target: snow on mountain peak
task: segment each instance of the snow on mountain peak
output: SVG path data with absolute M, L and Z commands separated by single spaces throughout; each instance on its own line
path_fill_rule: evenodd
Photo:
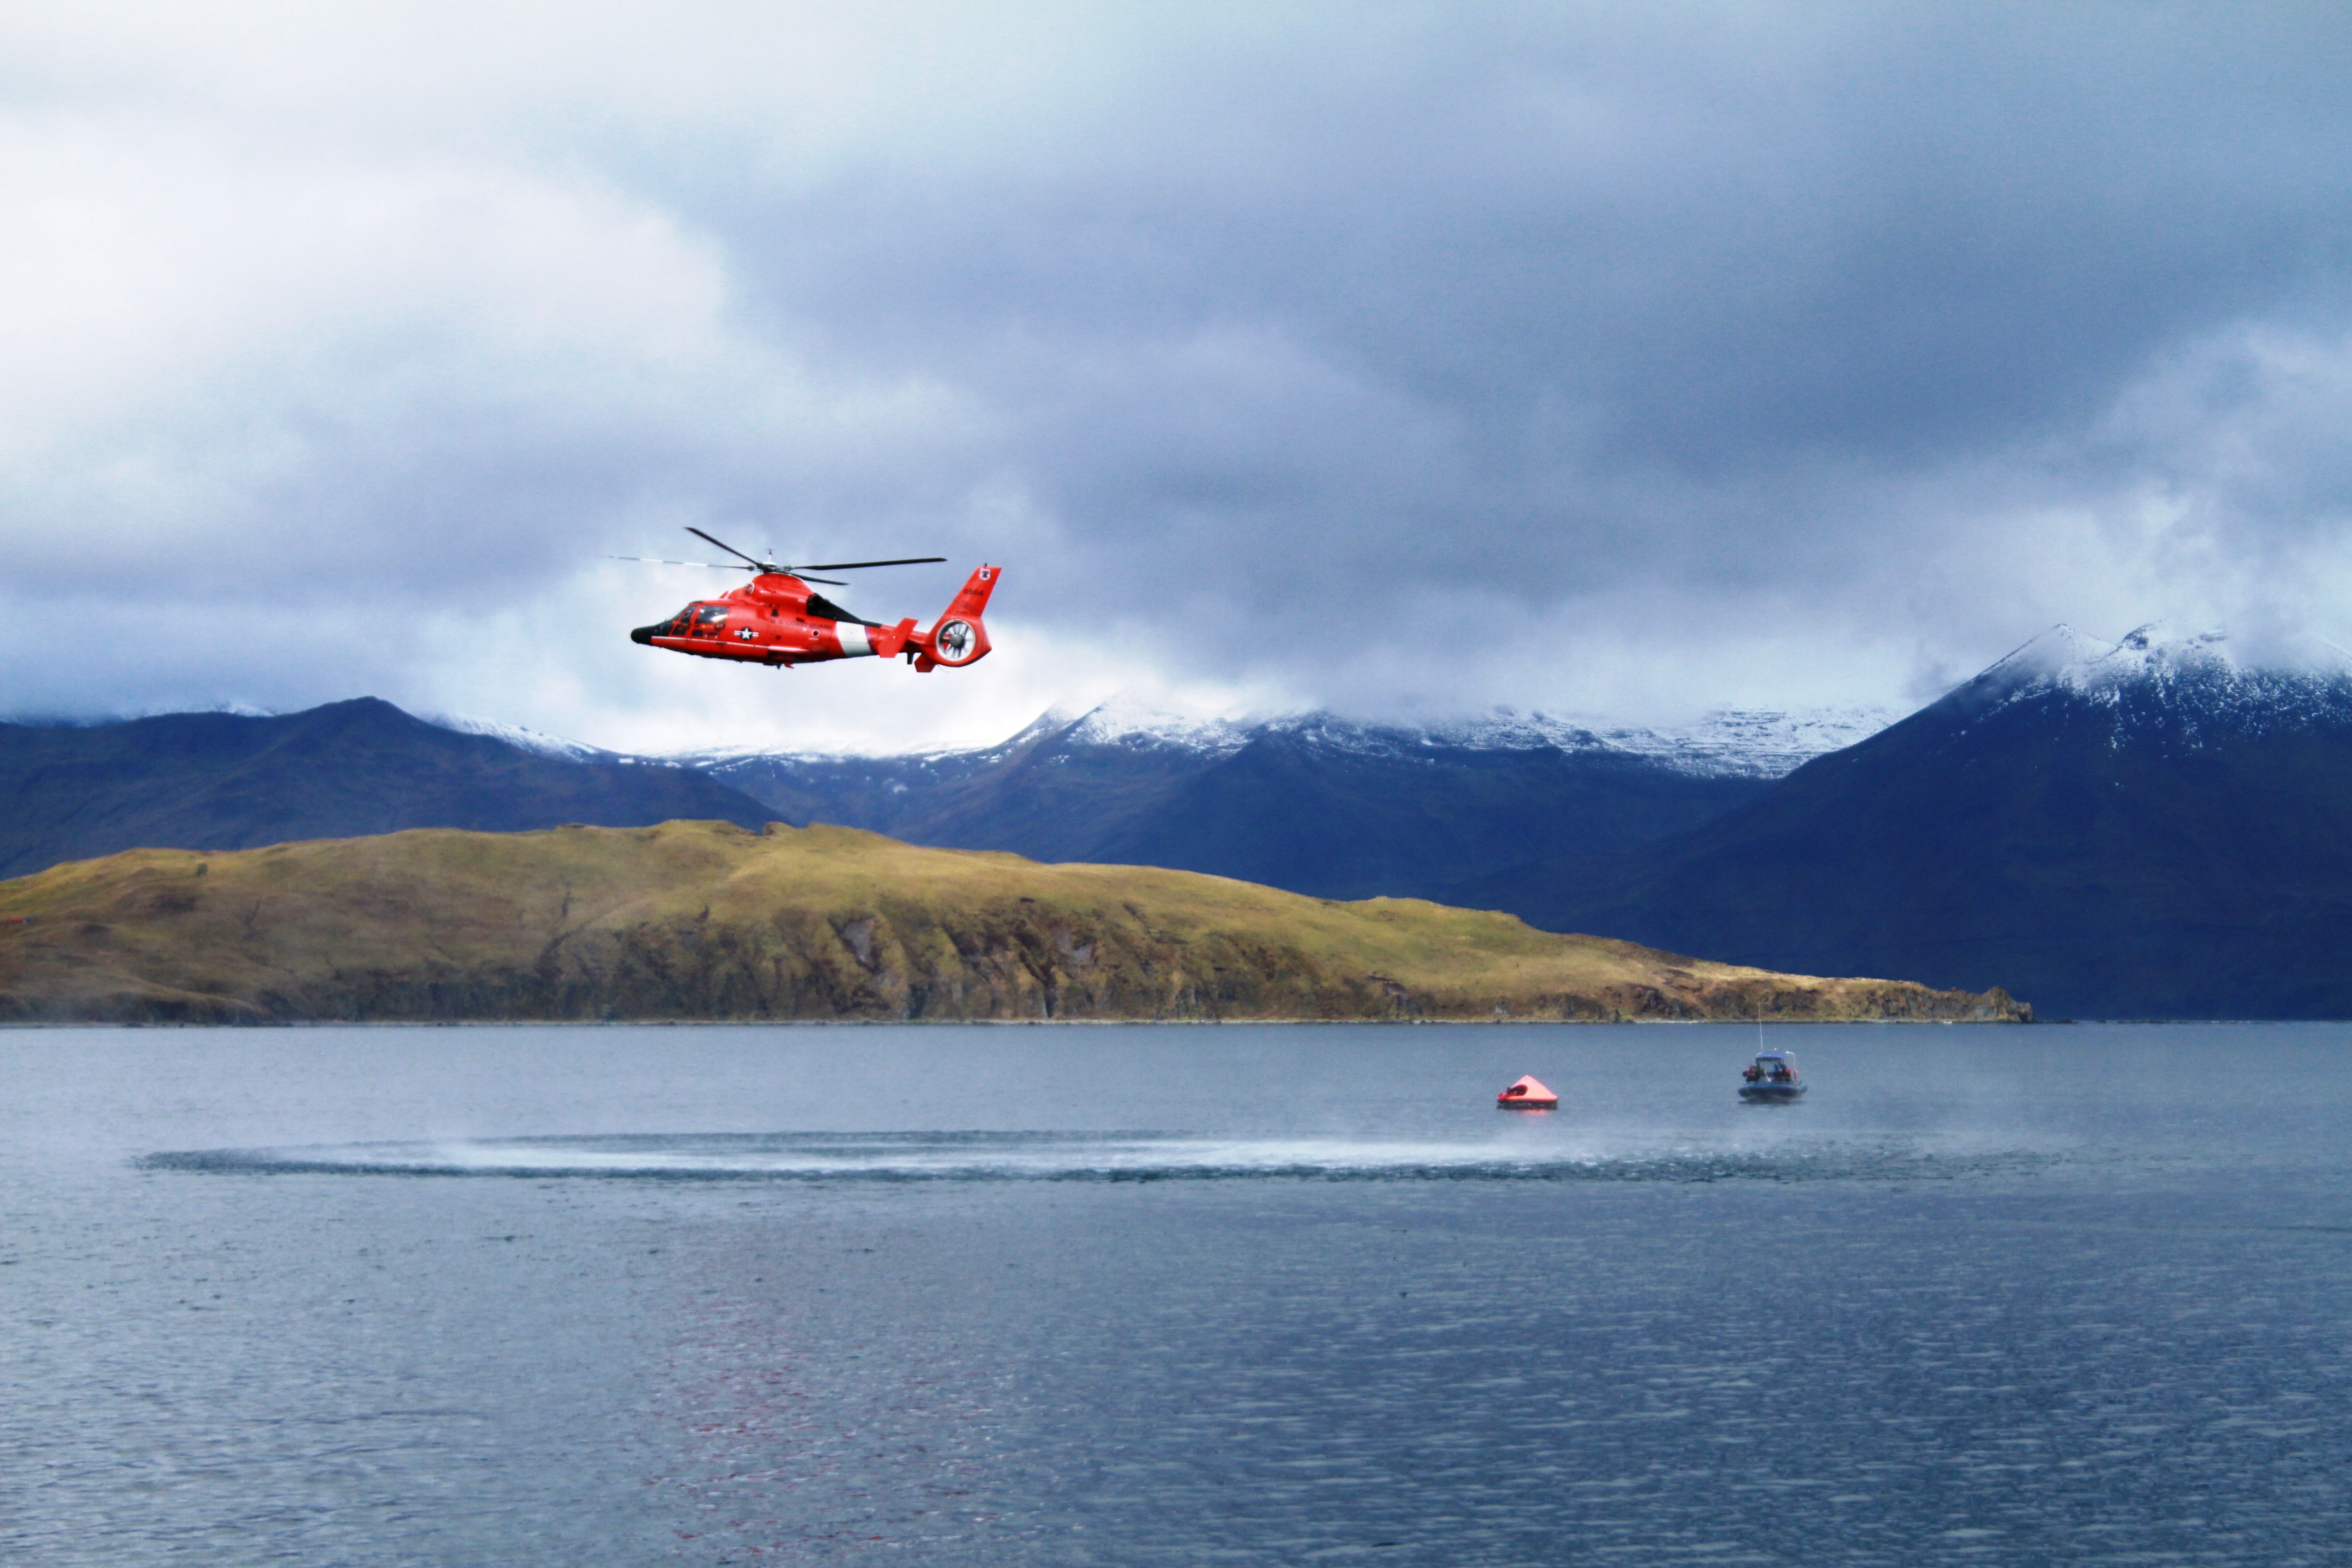
M 1189 715 L 1157 707 L 1122 692 L 1083 714 L 1064 734 L 1066 744 L 1137 747 L 1149 746 L 1170 747 L 1223 756 L 1240 750 L 1259 725 L 1249 720 Z
M 1658 728 L 1631 726 L 1599 719 L 1497 708 L 1484 715 L 1402 722 L 1357 721 L 1319 710 L 1269 717 L 1203 718 L 1175 713 L 1120 697 L 1088 712 L 1064 733 L 1066 744 L 1171 747 L 1222 759 L 1262 735 L 1281 734 L 1326 751 L 1392 756 L 1437 749 L 1476 751 L 1558 751 L 1569 753 L 1637 757 L 1690 773 L 1710 776 L 1779 777 L 1816 756 L 1855 743 L 1890 724 L 1897 715 L 1882 709 L 1860 707 L 1803 710 L 1718 710 L 1687 725 Z
M 2084 693 L 2096 693 L 2126 683 L 2192 675 L 2231 680 L 2263 672 L 2273 677 L 2333 679 L 2352 674 L 2352 655 L 2319 637 L 2272 637 L 2241 651 L 2219 628 L 2186 634 L 2158 620 L 2133 628 L 2110 644 L 2063 624 L 2045 631 L 1981 673 L 1976 679 L 2044 680 Z
M 1859 743 L 1895 721 L 1901 715 L 1876 706 L 1846 706 L 1798 710 L 1726 710 L 1711 712 L 1685 726 L 1604 731 L 1604 739 L 1616 747 L 1664 761 L 1686 772 L 1717 776 L 1780 777 L 1819 756 Z
M 1950 696 L 1979 716 L 2055 691 L 2134 715 L 2131 724 L 2201 721 L 2242 728 L 2263 728 L 2274 723 L 2352 719 L 2352 655 L 2315 637 L 2267 637 L 2237 648 L 2220 629 L 2184 633 L 2159 620 L 2136 627 L 2110 644 L 2062 625 L 2044 632 L 1956 689 Z
M 1981 678 L 2002 676 L 2029 682 L 2043 681 L 2088 694 L 2109 689 L 2120 684 L 2190 670 L 2214 674 L 2236 669 L 2224 633 L 2217 630 L 2184 635 L 2162 622 L 2151 622 L 2133 629 L 2113 643 L 2089 637 L 2063 623 L 2042 633 L 1988 669 Z
M 1212 763 L 1231 756 L 1261 737 L 1281 736 L 1325 752 L 1375 756 L 1424 755 L 1435 750 L 1502 752 L 1554 750 L 1573 754 L 1641 760 L 1699 776 L 1778 778 L 1819 755 L 1857 743 L 1894 721 L 1897 715 L 1873 706 L 1793 710 L 1725 710 L 1680 726 L 1642 727 L 1591 717 L 1564 716 L 1499 707 L 1481 715 L 1409 721 L 1358 721 L 1321 710 L 1276 715 L 1207 715 L 1181 712 L 1124 693 L 1073 716 L 1068 710 L 1050 709 L 1015 735 L 991 747 L 915 752 L 887 760 L 747 747 L 674 752 L 662 759 L 672 763 L 724 772 L 751 763 L 819 764 L 894 761 L 979 766 L 1049 738 L 1051 746 L 1186 752 Z M 526 744 L 506 728 L 449 723 Z
M 602 749 L 505 722 L 458 716 L 419 714 L 420 719 L 435 727 L 458 733 L 493 738 L 536 755 L 571 762 L 590 762 L 611 759 L 614 754 Z

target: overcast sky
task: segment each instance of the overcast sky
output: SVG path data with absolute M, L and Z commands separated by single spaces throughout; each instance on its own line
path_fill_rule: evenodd
M 2341 5 L 40 5 L 0 11 L 0 711 L 86 715 L 241 704 L 282 710 L 361 693 L 639 749 L 740 742 L 880 749 L 997 739 L 1044 708 L 1122 690 L 1205 709 L 1475 711 L 1499 703 L 1665 721 L 1722 705 L 1916 704 L 2058 620 L 2109 637 L 2149 618 L 2352 640 L 2352 31 Z M 919 677 L 900 664 L 740 669 L 633 647 L 625 632 L 738 578 L 600 558 L 688 553 L 687 523 L 790 560 L 942 553 L 951 565 L 870 573 L 836 596 L 872 619 L 935 616 L 973 564 L 1003 566 L 987 662 Z

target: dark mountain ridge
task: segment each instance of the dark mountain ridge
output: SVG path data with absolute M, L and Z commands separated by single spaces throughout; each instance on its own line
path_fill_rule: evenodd
M 938 847 L 1008 849 L 1039 860 L 1156 865 L 1226 876 L 1326 898 L 1418 897 L 1785 973 L 1884 974 L 1974 992 L 2004 985 L 2050 1016 L 2352 1017 L 2352 660 L 2333 654 L 2288 666 L 2240 662 L 2218 637 L 2168 637 L 2148 627 L 2110 646 L 2057 628 L 1901 722 L 1777 775 L 1798 758 L 1763 725 L 1711 749 L 1517 717 L 1422 728 L 1359 725 L 1318 714 L 1250 724 L 1167 724 L 1108 712 L 1046 718 L 992 749 L 894 758 L 719 754 L 684 758 L 719 777 L 571 748 L 555 757 L 431 725 L 367 700 L 272 720 L 189 714 L 82 729 L 0 725 L 0 875 L 136 846 L 222 848 L 436 826 L 509 831 L 578 821 L 627 826 L 681 817 L 857 826 Z
M 2147 627 L 2110 647 L 2060 627 L 1879 735 L 1813 762 L 1713 820 L 1602 867 L 1527 862 L 1465 888 L 1470 902 L 1520 894 L 1517 913 L 1548 929 L 1599 931 L 1654 945 L 1800 971 L 1834 958 L 1846 972 L 1899 974 L 1944 987 L 1994 974 L 2047 1017 L 2337 1017 L 2352 1016 L 2352 678 L 2341 662 L 2297 669 L 2239 666 L 2218 637 L 2171 638 Z
M 1538 858 L 1551 866 L 1579 866 L 1692 826 L 1760 792 L 1801 747 L 1825 745 L 1814 731 L 1759 726 L 1680 743 L 1643 731 L 1608 734 L 1533 715 L 1416 728 L 1354 723 L 1319 713 L 1251 723 L 1178 723 L 1159 716 L 1097 710 L 1078 718 L 1049 714 L 1000 746 L 978 751 L 878 758 L 749 753 L 686 753 L 677 758 L 763 801 L 794 826 L 830 821 L 929 846 L 1008 850 L 1037 860 L 1146 864 L 1228 876 L 1328 898 L 1406 896 L 1451 902 L 1466 882 L 1496 868 Z
M 632 827 L 678 818 L 719 819 L 756 828 L 774 815 L 754 799 L 692 772 L 673 766 L 543 756 L 488 736 L 460 733 L 421 721 L 376 698 L 362 698 L 279 717 L 192 712 L 80 727 L 0 723 L 0 878 L 25 875 L 55 864 L 141 847 L 235 849 L 299 839 L 360 837 L 427 826 L 510 832 L 576 823 Z

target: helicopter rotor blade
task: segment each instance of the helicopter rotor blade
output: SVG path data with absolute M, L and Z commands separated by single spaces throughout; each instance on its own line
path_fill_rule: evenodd
M 604 558 L 624 561 L 679 566 L 707 567 L 712 569 L 733 571 L 741 569 L 740 564 L 734 563 L 717 563 L 689 562 L 654 558 L 630 557 L 608 555 Z
M 900 558 L 855 563 L 813 563 L 805 569 L 778 564 L 772 561 L 761 561 L 691 525 L 685 525 L 686 531 L 737 557 L 739 561 L 759 574 L 779 573 L 830 585 L 847 585 L 835 580 L 807 576 L 808 572 L 862 569 L 944 563 L 947 557 Z M 676 562 L 648 558 L 614 556 L 609 558 L 666 564 L 704 566 L 715 569 L 740 569 L 725 563 Z
M 739 571 L 744 569 L 739 563 L 704 563 L 675 561 L 666 559 L 607 555 L 602 558 L 628 562 L 704 568 L 726 571 Z M 778 568 L 779 573 L 803 582 L 823 583 L 830 585 L 844 586 L 850 585 L 839 580 L 819 577 L 791 569 Z
M 728 552 L 756 569 L 765 569 L 769 564 L 741 552 L 691 525 L 686 525 L 686 531 Z
M 924 557 L 856 563 L 811 563 L 810 570 L 841 570 L 891 566 L 908 564 L 942 563 L 948 559 L 944 557 Z

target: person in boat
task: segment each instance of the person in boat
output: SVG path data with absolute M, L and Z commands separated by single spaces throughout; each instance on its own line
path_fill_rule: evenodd
M 1760 1081 L 1763 1077 L 1763 1069 L 1760 1064 L 1752 1063 L 1743 1071 L 1743 1079 L 1749 1083 Z

